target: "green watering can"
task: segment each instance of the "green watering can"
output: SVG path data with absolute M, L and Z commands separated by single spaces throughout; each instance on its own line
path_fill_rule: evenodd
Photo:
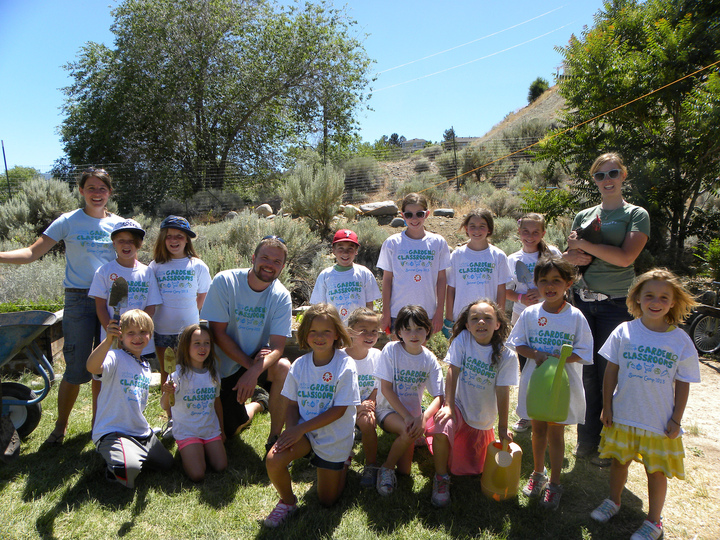
M 561 349 L 560 359 L 550 356 L 543 364 L 534 370 L 528 385 L 526 400 L 527 412 L 531 419 L 549 422 L 562 422 L 567 419 L 569 411 L 570 392 L 569 379 L 565 367 L 566 360 L 573 352 L 572 345 L 564 344 Z

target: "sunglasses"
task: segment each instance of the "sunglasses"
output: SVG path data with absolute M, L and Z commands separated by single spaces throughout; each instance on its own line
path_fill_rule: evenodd
M 403 214 L 404 218 L 409 219 L 413 218 L 414 216 L 421 219 L 425 217 L 427 215 L 427 211 L 419 211 L 415 213 L 409 212 L 404 212 Z
M 615 179 L 619 177 L 620 173 L 620 169 L 613 169 L 606 172 L 597 172 L 593 174 L 594 181 L 603 181 L 607 175 L 611 179 Z
M 286 244 L 285 240 L 282 238 L 276 235 L 267 235 L 261 239 L 262 241 L 272 239 L 272 240 L 276 240 L 283 244 Z

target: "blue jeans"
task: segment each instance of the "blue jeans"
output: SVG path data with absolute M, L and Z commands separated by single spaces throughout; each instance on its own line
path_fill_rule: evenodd
M 600 434 L 602 427 L 600 417 L 603 406 L 603 382 L 607 360 L 597 353 L 616 327 L 623 322 L 633 320 L 627 309 L 625 297 L 593 302 L 584 302 L 575 292 L 574 297 L 575 306 L 584 314 L 593 336 L 594 364 L 583 366 L 583 384 L 585 393 L 586 405 L 585 423 L 577 426 L 578 439 L 577 444 L 584 447 L 597 448 L 600 442 Z
M 96 311 L 95 300 L 87 296 L 87 291 L 83 292 L 79 290 L 66 290 L 62 326 L 64 341 L 63 353 L 66 365 L 63 380 L 74 385 L 82 384 L 91 380 L 91 376 L 86 367 L 87 360 L 94 347 L 99 344 L 100 324 Z

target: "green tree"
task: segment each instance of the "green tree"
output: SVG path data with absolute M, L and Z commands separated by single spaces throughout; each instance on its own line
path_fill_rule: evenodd
M 90 42 L 81 49 L 77 60 L 67 65 L 73 83 L 65 89 L 64 119 L 60 132 L 70 163 L 134 163 L 145 171 L 161 171 L 151 181 L 180 176 L 188 180 L 193 192 L 206 187 L 222 188 L 228 164 L 232 162 L 247 177 L 258 177 L 283 165 L 284 150 L 291 144 L 304 144 L 308 138 L 319 137 L 324 149 L 344 142 L 356 130 L 355 114 L 364 102 L 369 60 L 359 40 L 352 34 L 352 24 L 345 13 L 323 3 L 284 7 L 261 0 L 124 0 L 113 12 L 114 48 Z M 163 185 L 156 195 L 162 197 Z
M 549 88 L 549 84 L 547 80 L 541 77 L 537 77 L 530 85 L 527 99 L 529 104 L 534 102 L 538 98 Z
M 717 67 L 677 82 L 681 78 L 718 60 L 720 47 L 720 19 L 717 15 L 717 3 L 697 0 L 617 0 L 604 3 L 604 8 L 596 14 L 594 26 L 558 50 L 564 57 L 566 76 L 560 81 L 560 92 L 566 98 L 567 106 L 560 130 L 580 124 L 653 91 L 663 89 L 544 143 L 539 155 L 549 158 L 549 168 L 559 163 L 570 175 L 577 171 L 576 192 L 585 200 L 598 198 L 597 191 L 586 172 L 597 155 L 609 151 L 621 151 L 629 168 L 630 187 L 627 194 L 631 200 L 649 210 L 653 227 L 652 248 L 656 253 L 666 246 L 676 264 L 683 249 L 698 200 L 708 190 L 717 189 L 720 172 L 720 81 Z M 670 245 L 661 246 L 667 237 Z
M 0 181 L 0 200 L 6 200 L 10 194 L 11 195 L 16 192 L 25 183 L 42 175 L 39 170 L 31 167 L 15 166 L 12 168 L 7 170 L 7 174 L 2 174 L 2 181 Z

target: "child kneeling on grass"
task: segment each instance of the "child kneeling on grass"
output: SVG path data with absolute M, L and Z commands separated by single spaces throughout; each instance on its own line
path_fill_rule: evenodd
M 162 445 L 152 430 L 143 414 L 147 403 L 151 372 L 148 362 L 142 358 L 142 351 L 148 344 L 153 331 L 153 322 L 149 315 L 142 310 L 134 309 L 123 314 L 119 323 L 111 318 L 107 326 L 107 335 L 98 347 L 89 356 L 86 365 L 88 371 L 101 377 L 102 385 L 97 402 L 97 411 L 92 433 L 92 440 L 107 463 L 106 477 L 110 480 L 115 480 L 129 488 L 133 488 L 137 476 L 145 466 L 160 469 L 171 469 L 174 457 Z M 112 342 L 115 337 L 119 338 L 121 348 L 111 350 Z
M 294 362 L 286 378 L 282 393 L 286 400 L 286 427 L 268 453 L 266 463 L 269 478 L 280 495 L 280 501 L 264 521 L 266 527 L 277 527 L 297 510 L 297 499 L 294 495 L 288 465 L 294 460 L 312 453 L 311 463 L 317 468 L 317 492 L 322 506 L 331 506 L 343 492 L 353 444 L 356 407 L 361 404 L 355 363 L 341 348 L 351 345 L 351 339 L 335 307 L 324 302 L 313 306 L 304 314 L 298 333 L 298 343 L 301 348 L 313 350 Z

